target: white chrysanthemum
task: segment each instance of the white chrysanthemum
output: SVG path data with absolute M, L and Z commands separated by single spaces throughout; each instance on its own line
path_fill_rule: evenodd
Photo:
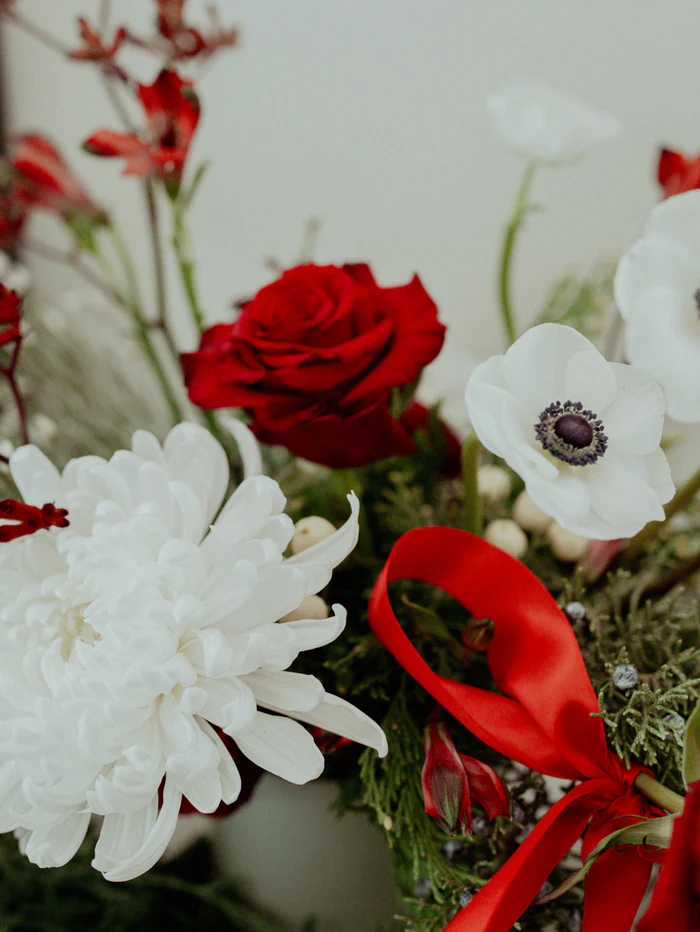
M 644 235 L 620 260 L 615 279 L 615 298 L 626 325 L 626 350 L 630 362 L 648 372 L 664 389 L 669 416 L 681 423 L 700 423 L 700 256 L 700 191 L 691 191 L 668 199 L 653 208 Z
M 476 368 L 468 383 L 466 399 L 469 416 L 481 443 L 505 460 L 525 481 L 527 491 L 535 504 L 567 530 L 591 539 L 612 539 L 633 536 L 649 521 L 664 518 L 662 505 L 672 497 L 674 488 L 666 458 L 659 445 L 664 419 L 663 390 L 645 374 L 624 364 L 610 363 L 577 330 L 557 324 L 543 324 L 529 330 L 515 342 L 504 356 L 495 356 Z
M 559 166 L 577 162 L 585 156 L 590 149 L 619 135 L 621 126 L 615 117 L 562 94 L 537 80 L 519 80 L 508 85 L 500 91 L 487 95 L 486 103 L 496 130 L 508 147 L 529 160 Z
M 357 538 L 358 499 L 350 495 L 352 517 L 331 537 L 290 559 L 282 559 L 293 532 L 293 522 L 282 513 L 286 501 L 276 482 L 262 475 L 246 478 L 217 515 L 229 482 L 226 454 L 206 430 L 189 423 L 173 428 L 162 448 L 151 433 L 136 432 L 132 451 L 120 450 L 108 461 L 90 455 L 75 460 L 60 474 L 37 448 L 25 445 L 12 455 L 11 472 L 25 502 L 39 506 L 49 501 L 69 510 L 70 527 L 47 529 L 0 546 L 0 831 L 15 831 L 29 859 L 42 866 L 59 866 L 71 858 L 84 837 L 92 813 L 105 815 L 93 864 L 109 880 L 128 880 L 149 869 L 160 857 L 174 831 L 182 795 L 204 814 L 236 799 L 241 785 L 238 771 L 213 726 L 232 736 L 243 753 L 260 767 L 300 784 L 320 776 L 324 758 L 299 719 L 387 752 L 382 729 L 344 700 L 326 694 L 317 678 L 286 671 L 300 651 L 327 645 L 343 631 L 346 612 L 336 604 L 330 619 L 276 622 L 329 583 L 332 569 L 353 549 Z

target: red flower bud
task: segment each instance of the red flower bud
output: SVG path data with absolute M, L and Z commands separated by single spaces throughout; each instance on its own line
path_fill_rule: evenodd
M 472 800 L 482 806 L 489 818 L 510 814 L 509 792 L 499 776 L 487 765 L 471 757 L 458 753 L 447 726 L 444 722 L 431 722 L 425 727 L 424 742 L 426 758 L 421 777 L 421 782 L 426 813 L 439 821 L 444 830 L 451 834 L 471 832 L 472 824 Z
M 459 754 L 467 776 L 470 790 L 473 800 L 483 807 L 490 820 L 500 815 L 510 815 L 510 798 L 507 788 L 502 780 L 491 767 L 474 758 Z
M 0 283 L 0 346 L 5 346 L 10 343 L 16 343 L 21 339 L 20 322 L 20 313 L 22 302 L 21 296 Z
M 483 652 L 487 650 L 490 645 L 493 638 L 493 623 L 488 619 L 477 620 L 473 619 L 464 628 L 461 635 L 462 641 L 465 647 L 470 652 Z
M 471 832 L 472 820 L 471 801 L 466 771 L 445 723 L 438 722 L 427 724 L 424 734 L 424 745 L 426 757 L 421 776 L 421 782 L 426 813 L 439 821 L 443 829 L 450 834 Z

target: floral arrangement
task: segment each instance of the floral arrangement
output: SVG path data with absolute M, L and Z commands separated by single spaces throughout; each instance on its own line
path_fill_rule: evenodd
M 495 129 L 524 160 L 525 170 L 503 241 L 498 288 L 506 351 L 462 372 L 462 404 L 471 427 L 462 437 L 421 396 L 421 374 L 440 354 L 447 332 L 421 279 L 387 288 L 364 262 L 290 267 L 210 327 L 199 293 L 188 213 L 207 172 L 188 152 L 200 119 L 197 67 L 238 44 L 239 29 L 222 25 L 215 10 L 206 26 L 190 22 L 185 0 L 155 0 L 152 36 L 110 21 L 110 2 L 102 3 L 100 23 L 79 19 L 77 45 L 65 45 L 24 15 L 21 0 L 3 0 L 0 12 L 8 27 L 24 29 L 102 82 L 115 115 L 81 144 L 94 157 L 119 159 L 127 184 L 140 185 L 152 239 L 155 301 L 149 305 L 113 208 L 95 199 L 51 140 L 36 132 L 10 138 L 0 189 L 0 415 L 0 832 L 0 925 L 31 928 L 132 928 L 131 921 L 173 927 L 283 928 L 211 875 L 179 874 L 160 864 L 183 812 L 225 816 L 250 800 L 263 771 L 301 785 L 325 773 L 338 787 L 337 811 L 364 810 L 386 836 L 405 908 L 398 921 L 407 932 L 535 930 L 692 932 L 700 916 L 700 610 L 694 577 L 700 568 L 700 470 L 693 454 L 693 425 L 700 423 L 700 175 L 698 160 L 663 148 L 657 166 L 662 200 L 620 262 L 556 284 L 539 318 L 526 327 L 515 317 L 510 270 L 538 171 L 569 167 L 620 132 L 617 120 L 535 82 L 518 82 L 486 101 Z M 90 299 L 42 307 L 18 258 L 26 252 L 67 264 L 93 288 Z M 170 242 L 196 337 L 189 352 L 177 342 L 164 285 L 164 254 Z M 48 211 L 65 227 L 65 253 L 31 239 L 32 215 Z M 130 47 L 153 57 L 157 77 L 138 84 L 126 63 Z M 36 889 L 50 890 L 59 912 L 37 912 Z

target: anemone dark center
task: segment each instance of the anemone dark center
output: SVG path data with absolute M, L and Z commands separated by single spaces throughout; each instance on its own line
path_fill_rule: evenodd
M 699 288 L 695 291 L 694 296 L 693 295 L 698 314 L 700 315 L 700 288 Z
M 572 466 L 582 466 L 594 463 L 604 454 L 607 447 L 608 439 L 604 432 L 602 422 L 594 412 L 583 408 L 583 403 L 570 401 L 563 402 L 555 401 L 543 410 L 535 426 L 535 434 L 543 448 L 553 456 Z
M 575 414 L 566 414 L 556 420 L 553 426 L 553 430 L 559 438 L 567 444 L 575 448 L 580 449 L 587 447 L 591 444 L 594 436 L 594 430 L 592 425 L 583 415 Z

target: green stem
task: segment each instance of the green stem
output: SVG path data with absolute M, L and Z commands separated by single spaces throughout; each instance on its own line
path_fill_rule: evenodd
M 700 489 L 700 470 L 698 470 L 676 493 L 664 509 L 665 515 L 663 521 L 657 521 L 647 524 L 630 542 L 624 552 L 624 562 L 629 562 L 641 554 L 658 535 L 676 513 L 685 509 L 692 501 Z
M 156 306 L 156 319 L 159 326 L 163 326 L 167 321 L 167 297 L 166 292 L 164 259 L 160 232 L 159 217 L 154 184 L 151 178 L 147 178 L 144 182 L 144 188 L 154 270 Z
M 205 328 L 205 322 L 203 310 L 199 302 L 195 276 L 195 265 L 191 253 L 191 242 L 185 219 L 185 208 L 181 207 L 175 203 L 173 216 L 174 226 L 173 244 L 187 300 L 197 332 L 200 336 Z
M 517 336 L 511 299 L 511 273 L 513 257 L 518 233 L 521 227 L 528 208 L 527 200 L 534 175 L 536 167 L 535 163 L 528 163 L 517 194 L 513 211 L 505 232 L 502 248 L 500 267 L 499 286 L 500 308 L 508 345 L 512 344 L 516 340 Z
M 480 494 L 478 488 L 478 463 L 481 450 L 481 444 L 473 430 L 464 441 L 461 458 L 462 466 L 462 477 L 464 496 L 464 526 L 466 530 L 478 535 L 482 534 L 483 519 Z
M 125 295 L 120 292 L 120 302 L 130 315 L 134 323 L 138 340 L 157 377 L 174 421 L 178 423 L 184 419 L 184 414 L 176 391 L 171 384 L 167 373 L 153 342 L 148 321 L 143 313 L 137 275 L 129 252 L 118 229 L 113 223 L 108 228 L 117 253 L 122 263 L 127 285 L 127 291 Z M 111 267 L 98 246 L 97 258 L 109 273 Z
M 160 384 L 175 423 L 185 420 L 183 411 L 176 394 L 171 385 L 163 365 L 152 341 L 148 324 L 139 314 L 135 313 L 136 309 L 132 306 L 126 306 L 133 316 L 136 326 L 138 339 L 145 353 L 151 364 Z
M 640 772 L 634 782 L 637 789 L 663 809 L 670 813 L 678 813 L 682 811 L 684 806 L 684 797 L 676 793 L 660 783 L 648 773 Z

